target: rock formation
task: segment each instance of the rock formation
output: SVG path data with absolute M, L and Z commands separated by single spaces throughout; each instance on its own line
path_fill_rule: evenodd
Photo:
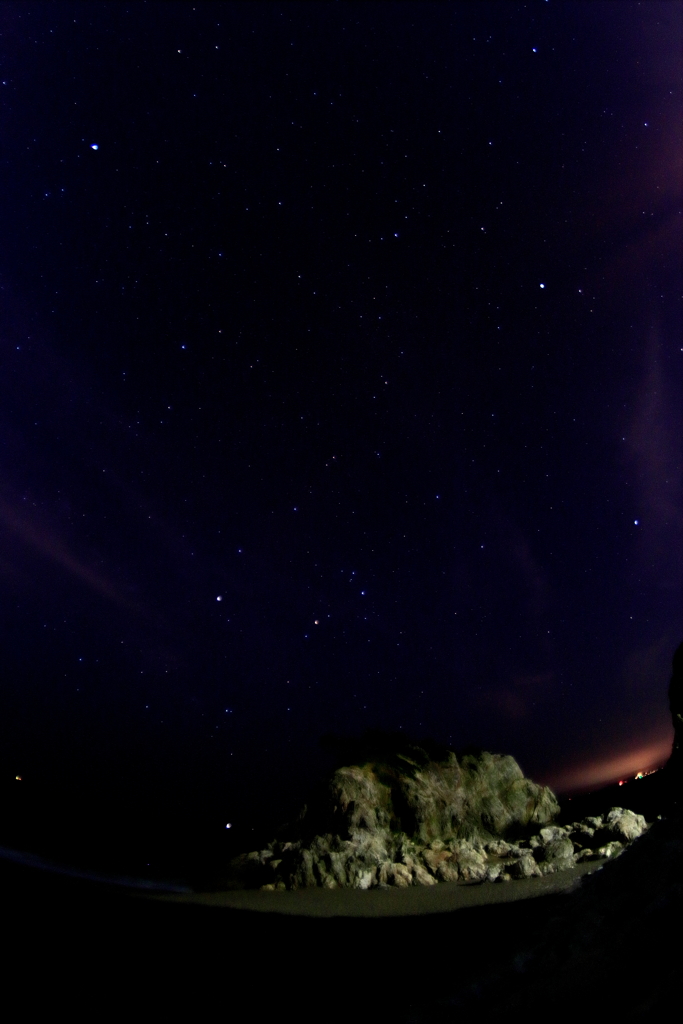
M 445 881 L 500 881 L 537 876 L 568 868 L 584 860 L 614 857 L 649 828 L 643 817 L 620 807 L 571 825 L 552 824 L 561 810 L 551 790 L 526 779 L 513 757 L 486 753 L 459 757 L 447 750 L 435 758 L 422 748 L 404 742 L 398 748 L 362 763 L 338 768 L 288 832 L 261 850 L 242 855 L 231 864 L 246 886 L 270 889 L 294 889 L 312 886 L 328 888 L 432 885 Z

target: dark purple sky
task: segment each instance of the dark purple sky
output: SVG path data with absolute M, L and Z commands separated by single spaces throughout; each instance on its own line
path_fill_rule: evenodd
M 0 7 L 0 371 L 1 763 L 4 774 L 150 791 L 212 792 L 228 817 L 256 801 L 294 799 L 319 768 L 321 736 L 381 728 L 514 754 L 530 776 L 562 787 L 602 782 L 665 758 L 672 738 L 666 697 L 671 655 L 682 637 L 681 13 L 678 2 L 274 3 L 22 2 Z

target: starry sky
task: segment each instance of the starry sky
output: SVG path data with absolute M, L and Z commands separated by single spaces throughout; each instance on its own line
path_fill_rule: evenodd
M 666 694 L 672 652 L 683 636 L 681 212 L 681 4 L 677 2 L 251 2 L 10 2 L 0 5 L 0 643 L 0 764 L 4 779 L 44 780 L 73 793 L 89 790 L 211 804 L 222 819 L 296 802 L 324 762 L 320 738 L 380 729 L 514 754 L 526 773 L 561 790 L 604 782 L 666 759 L 672 736 Z

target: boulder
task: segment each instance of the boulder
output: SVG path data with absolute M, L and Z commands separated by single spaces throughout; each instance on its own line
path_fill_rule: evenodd
M 504 857 L 509 856 L 512 849 L 513 848 L 511 844 L 503 840 L 493 840 L 485 843 L 485 849 L 489 857 Z
M 545 874 L 574 866 L 574 843 L 565 829 L 557 826 L 542 828 L 539 834 L 540 843 L 536 844 L 533 853 L 536 860 L 540 864 L 541 872 Z
M 595 852 L 595 856 L 599 858 L 614 858 L 623 852 L 624 848 L 624 844 L 616 840 L 613 840 L 603 846 L 598 848 Z
M 457 864 L 459 879 L 466 882 L 480 882 L 486 879 L 488 868 L 488 863 L 486 855 L 481 849 L 477 849 L 467 841 L 460 841 L 456 846 L 453 853 L 453 859 Z
M 450 857 L 449 859 L 440 861 L 436 868 L 435 875 L 439 882 L 455 882 L 463 879 L 459 870 L 459 866 L 457 860 Z
M 510 864 L 507 870 L 508 874 L 514 879 L 520 879 L 541 876 L 542 872 L 534 856 L 530 853 L 526 852 L 517 860 Z
M 338 768 L 300 816 L 299 827 L 301 834 L 327 832 L 347 837 L 361 830 L 403 833 L 424 846 L 435 840 L 494 838 L 535 825 L 543 825 L 552 821 L 559 812 L 559 804 L 550 789 L 525 778 L 517 762 L 511 756 L 486 753 L 465 755 L 459 759 L 449 750 L 436 760 L 421 748 L 405 742 L 388 756 L 385 750 L 381 758 L 370 756 L 365 763 Z
M 631 842 L 644 834 L 648 827 L 646 820 L 643 816 L 623 808 L 613 807 L 603 819 L 603 829 L 612 834 L 614 838 L 620 841 Z
M 409 867 L 401 863 L 388 863 L 382 867 L 380 875 L 380 884 L 393 885 L 399 887 L 408 887 L 412 885 L 413 881 L 412 873 Z

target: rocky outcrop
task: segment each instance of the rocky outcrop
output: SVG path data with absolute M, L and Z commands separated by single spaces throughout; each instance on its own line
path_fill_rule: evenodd
M 485 753 L 458 758 L 450 751 L 437 760 L 415 746 L 397 751 L 392 757 L 337 769 L 289 833 L 263 849 L 245 854 L 233 861 L 232 868 L 247 886 L 274 889 L 407 886 L 457 882 L 507 881 L 537 876 L 565 869 L 585 860 L 616 856 L 649 828 L 643 817 L 621 808 L 569 825 L 552 824 L 560 809 L 551 791 L 528 780 L 512 757 Z
M 525 778 L 513 757 L 493 754 L 467 755 L 459 760 L 451 751 L 442 761 L 426 760 L 421 748 L 411 748 L 410 755 L 398 754 L 394 763 L 375 763 L 341 768 L 334 773 L 320 803 L 303 817 L 313 822 L 327 825 L 326 830 L 342 836 L 354 834 L 360 830 L 401 832 L 424 845 L 436 840 L 481 838 L 501 835 L 510 830 L 551 821 L 560 810 L 552 791 Z
M 605 815 L 562 826 L 554 825 L 542 828 L 538 833 L 518 841 L 469 839 L 433 840 L 426 846 L 405 836 L 380 830 L 359 830 L 350 840 L 331 834 L 317 835 L 309 842 L 274 842 L 263 850 L 246 854 L 233 865 L 239 869 L 248 885 L 270 889 L 294 889 L 314 886 L 327 888 L 350 887 L 363 889 L 393 886 L 434 885 L 440 882 L 458 882 L 508 881 L 539 876 L 567 869 L 586 860 L 613 859 L 650 828 L 643 817 L 623 808 L 613 808 Z

